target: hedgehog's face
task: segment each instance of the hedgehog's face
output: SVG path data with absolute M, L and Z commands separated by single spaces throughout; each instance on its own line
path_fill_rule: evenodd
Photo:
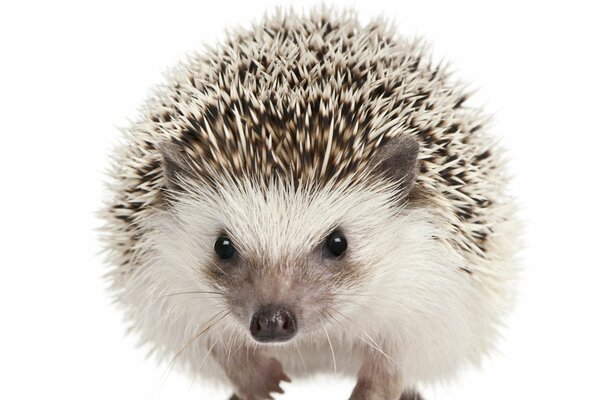
M 285 342 L 295 337 L 309 339 L 324 335 L 325 325 L 338 324 L 337 329 L 351 331 L 358 316 L 367 318 L 371 312 L 368 295 L 381 283 L 390 265 L 398 264 L 398 258 L 404 250 L 401 243 L 409 243 L 405 210 L 399 202 L 398 186 L 385 179 L 357 184 L 350 180 L 332 185 L 325 184 L 294 187 L 279 178 L 265 183 L 249 178 L 241 178 L 235 182 L 228 180 L 199 186 L 189 181 L 166 213 L 159 247 L 167 265 L 180 271 L 167 276 L 177 277 L 168 292 L 211 292 L 211 300 L 220 305 L 240 330 L 257 342 L 266 343 Z M 199 310 L 207 308 L 205 303 L 196 305 Z
M 240 239 L 245 242 L 246 252 L 240 254 L 229 234 L 223 233 L 216 239 L 214 248 L 217 260 L 208 268 L 208 275 L 216 278 L 229 293 L 227 297 L 233 311 L 243 323 L 249 321 L 249 330 L 253 338 L 259 342 L 284 342 L 294 337 L 300 326 L 312 325 L 306 321 L 319 321 L 319 313 L 326 313 L 343 279 L 355 273 L 356 268 L 347 255 L 348 243 L 345 233 L 337 226 L 324 238 L 319 235 L 308 239 L 306 249 L 294 245 L 300 238 L 289 235 L 267 238 L 266 244 Z M 335 280 L 339 281 L 338 287 L 331 284 Z M 280 247 L 279 242 L 285 245 Z

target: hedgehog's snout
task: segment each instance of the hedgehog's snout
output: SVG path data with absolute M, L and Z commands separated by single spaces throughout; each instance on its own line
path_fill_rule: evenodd
M 256 341 L 265 343 L 272 342 L 282 342 L 290 340 L 296 334 L 297 328 L 297 322 L 294 313 L 281 306 L 275 305 L 266 305 L 255 312 L 251 320 L 250 327 L 250 331 L 253 337 Z

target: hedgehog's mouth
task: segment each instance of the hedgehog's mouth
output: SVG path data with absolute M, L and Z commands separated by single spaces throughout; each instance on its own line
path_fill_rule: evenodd
M 264 343 L 285 342 L 291 340 L 295 335 L 297 331 L 297 321 L 294 313 L 282 306 L 278 305 L 268 305 L 259 308 L 254 314 L 250 323 L 250 332 L 252 336 L 257 342 Z

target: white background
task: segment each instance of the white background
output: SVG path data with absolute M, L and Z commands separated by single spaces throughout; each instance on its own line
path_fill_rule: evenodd
M 272 9 L 275 1 L 229 2 L 104 2 L 39 2 L 3 2 L 0 8 L 0 172 L 1 176 L 0 323 L 0 399 L 60 398 L 65 399 L 225 399 L 227 393 L 207 388 L 202 382 L 192 383 L 175 371 L 165 377 L 166 365 L 155 365 L 125 332 L 121 317 L 109 301 L 95 230 L 101 224 L 94 216 L 104 195 L 102 181 L 109 151 L 119 135 L 117 127 L 126 127 L 154 84 L 162 81 L 162 73 L 188 52 L 223 37 L 223 28 L 244 25 Z M 470 105 L 482 105 L 496 118 L 491 133 L 502 138 L 513 159 L 510 166 L 515 178 L 511 191 L 520 199 L 527 228 L 519 306 L 511 317 L 500 352 L 485 362 L 482 369 L 465 371 L 460 379 L 450 385 L 424 389 L 428 399 L 598 399 L 600 294 L 598 160 L 600 150 L 598 10 L 575 0 L 558 5 L 503 1 L 492 5 L 481 2 L 379 1 L 352 2 L 365 20 L 382 13 L 395 19 L 402 35 L 422 35 L 432 43 L 435 58 L 451 61 L 457 77 L 480 89 Z M 285 399 L 346 399 L 351 390 L 352 381 L 330 378 L 287 385 Z

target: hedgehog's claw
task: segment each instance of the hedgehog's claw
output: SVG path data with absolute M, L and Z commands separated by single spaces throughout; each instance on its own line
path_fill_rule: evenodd
M 280 382 L 291 382 L 291 379 L 283 372 L 283 368 L 281 364 L 277 359 L 270 357 L 265 357 L 258 355 L 253 355 L 250 359 L 244 358 L 237 361 L 239 361 L 234 368 L 226 370 L 230 379 L 237 389 L 237 394 L 230 398 L 230 400 L 261 400 L 268 399 L 273 400 L 272 393 L 285 393 Z

